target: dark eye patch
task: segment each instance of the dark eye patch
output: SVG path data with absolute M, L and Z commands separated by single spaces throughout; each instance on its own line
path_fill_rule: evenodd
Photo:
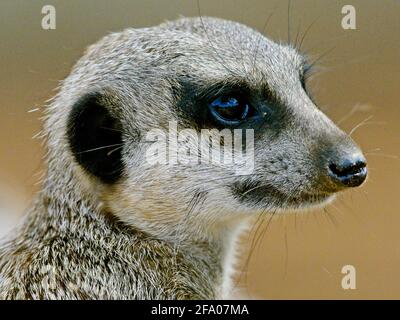
M 177 99 L 176 110 L 185 126 L 193 128 L 198 131 L 202 129 L 253 129 L 256 138 L 268 131 L 268 135 L 271 139 L 281 132 L 285 126 L 286 120 L 286 109 L 265 83 L 257 87 L 250 87 L 248 83 L 244 80 L 238 79 L 227 79 L 224 81 L 211 83 L 204 81 L 203 83 L 196 79 L 185 79 L 180 85 L 180 89 Z M 220 110 L 224 107 L 231 107 L 236 105 L 240 108 L 231 111 L 225 110 Z M 246 110 L 245 106 L 247 103 L 251 107 Z M 213 114 L 213 110 L 219 111 L 217 115 Z M 209 107 L 214 104 L 214 108 Z
M 194 122 L 198 129 L 216 128 L 220 129 L 228 127 L 233 127 L 240 124 L 241 117 L 247 114 L 253 114 L 254 112 L 248 108 L 250 105 L 249 99 L 251 92 L 246 83 L 238 81 L 231 82 L 226 81 L 211 84 L 205 83 L 201 85 L 187 82 L 182 85 L 183 91 L 178 105 L 180 112 Z

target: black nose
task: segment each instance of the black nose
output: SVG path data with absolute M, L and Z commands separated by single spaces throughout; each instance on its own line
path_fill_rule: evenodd
M 329 176 L 336 184 L 341 185 L 345 187 L 356 187 L 362 184 L 365 180 L 367 176 L 367 169 L 366 162 L 365 158 L 361 155 L 352 155 L 329 164 Z

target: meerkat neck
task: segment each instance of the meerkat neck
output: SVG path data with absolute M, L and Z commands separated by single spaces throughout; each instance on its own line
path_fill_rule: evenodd
M 216 226 L 211 230 L 195 230 L 196 226 L 190 224 L 193 220 L 186 223 L 177 224 L 169 237 L 164 237 L 144 227 L 146 221 L 139 222 L 139 217 L 133 211 L 131 216 L 136 219 L 128 222 L 120 220 L 94 195 L 98 192 L 92 188 L 89 193 L 85 185 L 76 183 L 81 180 L 76 178 L 76 173 L 67 167 L 61 174 L 58 169 L 58 176 L 50 174 L 44 182 L 43 189 L 36 199 L 32 216 L 26 225 L 30 234 L 34 232 L 43 239 L 65 235 L 69 238 L 75 236 L 82 238 L 104 239 L 104 234 L 109 234 L 115 240 L 120 239 L 121 243 L 125 243 L 126 247 L 117 247 L 114 251 L 126 252 L 133 243 L 139 245 L 136 239 L 141 238 L 140 246 L 149 241 L 157 242 L 171 252 L 172 257 L 182 257 L 176 260 L 177 274 L 182 266 L 191 265 L 203 266 L 202 276 L 204 280 L 215 286 L 215 297 L 226 298 L 232 287 L 232 278 L 235 272 L 235 266 L 237 242 L 239 235 L 245 228 L 248 222 L 241 219 L 226 222 Z M 54 230 L 49 234 L 48 229 Z
M 123 255 L 130 251 L 133 245 L 138 250 L 146 247 L 146 243 L 156 243 L 169 253 L 174 264 L 175 270 L 172 276 L 185 281 L 185 275 L 181 275 L 181 268 L 185 269 L 189 266 L 193 268 L 199 268 L 199 282 L 204 281 L 214 291 L 213 296 L 220 298 L 227 298 L 232 286 L 231 280 L 234 270 L 235 245 L 237 236 L 237 230 L 226 229 L 220 237 L 207 238 L 203 239 L 195 238 L 190 241 L 176 241 L 172 242 L 155 237 L 131 225 L 127 225 L 121 222 L 110 213 L 102 210 L 98 204 L 88 200 L 84 196 L 72 198 L 59 197 L 53 188 L 44 188 L 35 201 L 30 216 L 24 225 L 24 234 L 30 234 L 40 241 L 49 241 L 64 236 L 72 242 L 77 238 L 107 244 L 106 238 L 124 245 L 113 248 L 112 254 Z M 153 250 L 151 245 L 145 250 Z

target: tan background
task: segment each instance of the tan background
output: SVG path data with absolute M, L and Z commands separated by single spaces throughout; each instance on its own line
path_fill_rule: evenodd
M 368 124 L 359 128 L 353 135 L 367 154 L 371 177 L 363 188 L 349 192 L 341 197 L 328 209 L 305 215 L 288 215 L 274 219 L 253 250 L 247 269 L 247 277 L 241 277 L 240 281 L 255 298 L 400 298 L 400 198 L 399 194 L 400 180 L 399 86 L 400 82 L 400 1 L 392 0 L 329 1 L 297 0 L 292 2 L 290 21 L 293 39 L 299 29 L 301 34 L 317 18 L 302 47 L 315 57 L 335 47 L 321 62 L 325 69 L 311 84 L 318 102 L 335 121 L 343 120 L 340 126 L 348 132 L 361 121 L 370 117 Z M 198 14 L 196 1 L 104 1 L 30 1 L 2 0 L 0 4 L 0 111 L 0 235 L 11 228 L 28 205 L 34 191 L 43 151 L 38 141 L 31 138 L 39 131 L 41 111 L 29 111 L 43 106 L 45 100 L 52 96 L 59 80 L 64 78 L 85 47 L 109 32 L 129 27 L 150 26 L 181 15 L 193 16 Z M 287 2 L 275 0 L 231 1 L 200 1 L 201 13 L 240 21 L 261 30 L 268 15 L 274 12 L 266 33 L 274 39 L 287 40 Z M 57 11 L 57 29 L 50 31 L 41 30 L 41 7 L 46 4 L 53 4 Z M 357 9 L 357 30 L 342 30 L 341 25 L 341 6 L 352 3 Z M 343 290 L 341 286 L 341 267 L 347 264 L 355 265 L 357 272 L 357 290 Z M 242 263 L 246 262 L 248 249 L 242 256 Z M 267 220 L 258 234 L 267 228 Z M 245 242 L 251 246 L 251 239 Z

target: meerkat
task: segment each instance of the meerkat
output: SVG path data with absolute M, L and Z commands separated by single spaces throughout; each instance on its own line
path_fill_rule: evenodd
M 232 289 L 232 276 L 237 236 L 260 214 L 277 213 L 321 206 L 332 200 L 338 192 L 362 184 L 367 176 L 366 160 L 356 143 L 320 111 L 311 98 L 305 84 L 309 67 L 307 60 L 292 45 L 275 43 L 260 33 L 242 24 L 215 18 L 184 18 L 149 28 L 131 29 L 108 35 L 88 49 L 61 85 L 58 93 L 48 104 L 43 133 L 47 146 L 46 164 L 47 168 L 42 187 L 24 221 L 3 243 L 0 250 L 0 299 L 219 299 L 228 297 Z M 199 132 L 204 128 L 254 130 L 254 171 L 248 174 L 233 174 L 234 165 L 196 164 L 149 164 L 145 157 L 150 144 L 144 141 L 147 132 L 155 128 L 167 129 L 170 122 L 176 122 L 179 128 L 189 128 Z

